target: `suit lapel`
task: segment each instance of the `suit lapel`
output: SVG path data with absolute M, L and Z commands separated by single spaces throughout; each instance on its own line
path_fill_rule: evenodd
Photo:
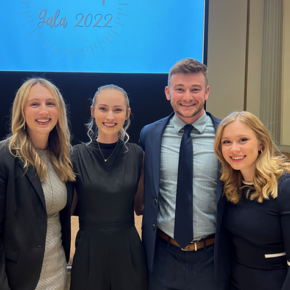
M 221 119 L 219 119 L 213 116 L 211 113 L 207 112 L 206 113 L 211 119 L 214 125 L 215 129 L 216 132 L 217 128 L 219 125 L 221 121 Z
M 26 173 L 25 173 L 32 185 L 36 191 L 44 207 L 45 208 L 46 208 L 44 195 L 42 187 L 41 182 L 37 173 L 35 169 L 30 165 Z
M 216 202 L 218 203 L 222 195 L 223 187 L 222 183 L 220 179 L 221 176 L 220 171 L 220 163 L 218 167 L 217 179 L 216 196 Z M 205 113 L 210 117 L 214 125 L 216 131 L 221 121 L 221 120 L 215 117 L 211 114 L 208 112 Z
M 154 150 L 152 150 L 152 173 L 154 184 L 154 186 L 156 197 L 158 197 L 159 193 L 160 172 L 161 151 L 161 147 L 162 133 L 160 133 L 161 131 L 158 133 L 156 132 L 154 144 Z
M 155 126 L 154 130 L 154 134 L 152 136 L 153 147 L 152 154 L 152 172 L 154 183 L 154 187 L 156 195 L 157 198 L 159 194 L 160 170 L 161 154 L 161 149 L 162 135 L 164 130 L 170 119 L 174 114 L 173 112 L 172 114 L 165 118 L 164 118 L 158 122 Z

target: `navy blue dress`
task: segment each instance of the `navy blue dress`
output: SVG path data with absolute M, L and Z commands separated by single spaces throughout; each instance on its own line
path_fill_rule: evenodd
M 79 217 L 80 229 L 77 235 L 76 244 L 76 251 L 73 262 L 72 269 L 71 290 L 147 290 L 147 269 L 144 250 L 138 234 L 134 225 L 134 200 L 142 170 L 143 154 L 142 148 L 135 144 L 126 144 L 127 150 L 122 141 L 119 142 L 114 152 L 109 144 L 101 148 L 103 155 L 107 158 L 112 154 L 105 163 L 95 140 L 87 146 L 83 144 L 74 147 L 73 162 L 76 178 L 75 188 L 78 195 L 78 202 L 77 209 Z M 111 145 L 115 148 L 115 144 Z
M 223 226 L 228 230 L 233 246 L 233 254 L 231 280 L 231 290 L 290 290 L 290 227 L 290 174 L 285 173 L 280 180 L 278 184 L 278 197 L 275 199 L 264 200 L 262 204 L 246 198 L 246 189 L 243 190 L 243 195 L 241 201 L 237 204 L 227 203 L 224 217 Z

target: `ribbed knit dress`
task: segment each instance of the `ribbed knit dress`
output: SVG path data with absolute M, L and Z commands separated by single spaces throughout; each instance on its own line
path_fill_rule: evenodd
M 44 258 L 40 278 L 35 290 L 64 290 L 66 279 L 66 266 L 67 266 L 64 249 L 63 250 L 61 235 L 61 225 L 59 216 L 59 212 L 66 206 L 67 200 L 67 192 L 65 183 L 60 180 L 54 169 L 50 160 L 49 153 L 47 150 L 37 150 L 42 159 L 46 162 L 48 170 L 46 180 L 42 184 L 45 200 L 47 215 L 47 229 Z

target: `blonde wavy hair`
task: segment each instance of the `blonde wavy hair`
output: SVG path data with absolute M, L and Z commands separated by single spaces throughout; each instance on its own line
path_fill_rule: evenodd
M 275 199 L 278 195 L 277 183 L 279 179 L 285 171 L 290 172 L 290 164 L 287 160 L 286 156 L 282 155 L 275 155 L 275 145 L 268 131 L 264 125 L 256 116 L 249 112 L 242 111 L 240 112 L 234 112 L 222 120 L 217 130 L 214 145 L 214 151 L 221 164 L 221 180 L 224 184 L 224 193 L 229 201 L 235 204 L 241 200 L 242 194 L 242 189 L 246 186 L 242 186 L 242 175 L 240 170 L 234 170 L 227 162 L 223 156 L 221 140 L 225 127 L 237 120 L 245 124 L 253 130 L 257 138 L 264 148 L 259 154 L 256 164 L 256 169 L 253 184 L 247 192 L 247 197 L 251 200 L 256 200 L 261 203 L 271 197 Z
M 113 90 L 122 93 L 125 99 L 126 105 L 126 114 L 128 114 L 128 110 L 130 107 L 129 99 L 127 94 L 125 90 L 120 87 L 116 86 L 117 85 L 109 84 L 111 85 L 107 85 L 99 87 L 93 98 L 92 102 L 92 106 L 95 110 L 95 106 L 96 100 L 98 96 L 102 91 Z M 97 138 L 98 134 L 98 129 L 96 125 L 95 121 L 93 117 L 91 117 L 89 122 L 86 124 L 87 130 L 88 128 L 87 134 L 90 140 L 89 144 L 90 143 L 91 143 L 93 139 Z M 127 132 L 127 130 L 130 125 L 131 121 L 130 120 L 130 116 L 129 119 L 124 122 L 123 128 L 119 131 L 118 136 L 120 140 L 124 141 L 125 145 L 129 140 L 129 136 Z
M 19 89 L 13 102 L 11 122 L 11 135 L 6 140 L 11 154 L 20 159 L 23 163 L 23 167 L 27 172 L 28 166 L 34 166 L 41 181 L 45 180 L 47 176 L 47 166 L 44 160 L 39 155 L 33 145 L 26 127 L 24 111 L 25 104 L 28 98 L 31 87 L 37 84 L 39 84 L 49 90 L 56 101 L 58 112 L 58 121 L 56 125 L 50 133 L 48 141 L 48 148 L 52 165 L 60 179 L 65 182 L 75 180 L 75 175 L 72 168 L 72 164 L 70 158 L 70 135 L 66 113 L 66 107 L 62 96 L 58 89 L 52 83 L 45 79 L 41 78 L 31 78 L 24 82 L 22 86 Z

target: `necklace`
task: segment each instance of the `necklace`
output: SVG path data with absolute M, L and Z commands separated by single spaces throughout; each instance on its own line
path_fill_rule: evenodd
M 98 146 L 98 147 L 102 156 L 104 160 L 104 162 L 107 162 L 109 159 L 113 154 L 116 149 L 119 142 L 119 138 L 114 149 L 107 159 L 105 158 L 102 152 L 98 141 L 96 139 Z
M 252 182 L 247 182 L 243 180 L 242 179 L 242 183 L 246 185 L 254 185 L 254 183 Z

